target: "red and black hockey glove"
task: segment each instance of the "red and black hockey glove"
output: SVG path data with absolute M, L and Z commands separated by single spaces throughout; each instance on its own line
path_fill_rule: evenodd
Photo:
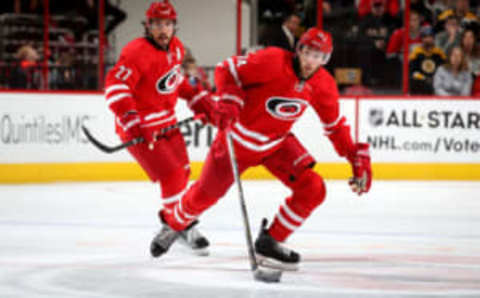
M 359 195 L 363 194 L 368 192 L 371 186 L 372 178 L 371 164 L 371 160 L 369 150 L 369 144 L 365 143 L 356 143 L 355 146 L 354 152 L 348 159 L 351 164 L 353 173 L 353 177 L 349 179 L 349 184 L 353 192 L 357 193 Z

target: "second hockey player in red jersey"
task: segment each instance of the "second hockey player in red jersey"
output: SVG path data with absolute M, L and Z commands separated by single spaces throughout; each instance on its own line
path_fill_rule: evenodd
M 160 184 L 163 204 L 163 212 L 170 213 L 186 187 L 190 172 L 188 155 L 183 137 L 178 129 L 170 131 L 162 136 L 162 128 L 176 123 L 175 108 L 178 97 L 186 99 L 190 108 L 197 114 L 206 115 L 209 121 L 214 122 L 214 105 L 208 92 L 191 87 L 183 76 L 180 66 L 184 57 L 184 48 L 180 40 L 175 36 L 176 14 L 174 7 L 166 0 L 152 3 L 146 14 L 146 36 L 132 41 L 123 48 L 119 60 L 107 76 L 105 95 L 108 106 L 116 117 L 116 131 L 124 142 L 142 136 L 146 142 L 128 148 L 129 151 L 147 173 L 151 180 Z M 209 241 L 193 227 L 196 222 L 192 222 L 179 236 L 197 252 L 204 253 Z M 153 248 L 152 255 L 157 254 Z
M 353 142 L 346 119 L 340 115 L 337 86 L 333 78 L 322 66 L 328 62 L 333 48 L 331 36 L 326 32 L 313 28 L 307 31 L 300 39 L 296 54 L 277 48 L 267 48 L 245 56 L 235 56 L 228 59 L 216 68 L 215 79 L 221 106 L 227 112 L 219 123 L 220 129 L 212 146 L 199 179 L 174 206 L 172 213 L 163 213 L 162 217 L 169 229 L 163 234 L 162 249 L 165 253 L 175 240 L 175 235 L 180 232 L 225 194 L 234 180 L 226 142 L 226 134 L 230 133 L 233 140 L 240 173 L 252 166 L 263 165 L 285 185 L 291 189 L 292 193 L 278 211 L 271 225 L 267 227 L 267 220 L 263 221 L 261 232 L 255 243 L 257 255 L 284 269 L 295 269 L 300 259 L 299 254 L 283 246 L 283 242 L 297 229 L 302 225 L 316 207 L 325 200 L 326 190 L 323 179 L 312 169 L 315 163 L 314 159 L 290 130 L 295 122 L 309 106 L 313 107 L 323 125 L 324 131 L 339 155 L 346 158 L 352 166 L 353 174 L 350 184 L 354 192 L 361 194 L 369 191 L 371 180 L 371 170 L 368 144 Z

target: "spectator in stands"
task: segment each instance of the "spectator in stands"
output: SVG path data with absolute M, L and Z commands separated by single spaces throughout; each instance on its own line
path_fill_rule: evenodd
M 404 34 L 405 28 L 403 27 L 394 31 L 388 42 L 386 53 L 388 58 L 398 57 L 402 62 L 403 60 L 404 38 Z M 417 11 L 413 10 L 410 13 L 410 24 L 409 31 L 410 29 L 409 40 L 409 52 L 412 52 L 415 47 L 421 44 L 420 32 L 422 17 Z
M 437 28 L 443 28 L 445 22 L 449 16 L 454 16 L 459 20 L 460 24 L 463 28 L 469 28 L 478 24 L 478 19 L 476 15 L 470 11 L 469 0 L 456 0 L 454 9 L 448 9 L 440 14 L 437 19 Z
M 323 1 L 322 4 L 322 13 L 325 15 L 330 15 L 332 12 L 332 3 L 331 5 L 330 1 Z
M 457 18 L 452 15 L 446 19 L 445 24 L 445 29 L 437 34 L 435 38 L 435 42 L 438 47 L 442 49 L 445 53 L 449 53 L 453 47 L 460 45 L 461 35 L 461 29 L 458 22 Z
M 265 31 L 263 36 L 260 39 L 260 44 L 267 46 L 274 46 L 282 48 L 291 51 L 295 51 L 295 47 L 297 40 L 297 36 L 301 20 L 300 16 L 295 13 L 291 13 L 285 17 L 281 25 L 282 26 L 274 26 L 269 30 Z
M 462 34 L 461 39 L 461 47 L 465 54 L 470 71 L 476 76 L 480 75 L 480 48 L 474 31 L 470 29 L 466 29 Z
M 36 70 L 37 62 L 40 57 L 38 53 L 32 46 L 28 45 L 24 45 L 17 51 L 16 56 L 18 62 L 16 66 L 12 70 L 10 74 L 10 80 L 9 84 L 11 89 L 36 89 L 40 87 L 38 74 L 39 75 L 37 68 Z
M 480 76 L 477 76 L 473 85 L 472 92 L 472 96 L 477 98 L 480 99 Z
M 471 94 L 472 86 L 472 77 L 469 71 L 465 55 L 460 47 L 454 47 L 449 53 L 446 64 L 439 67 L 435 73 L 433 82 L 435 95 L 446 96 L 468 96 Z
M 375 45 L 375 48 L 384 52 L 386 47 L 386 40 L 394 26 L 394 22 L 390 15 L 386 14 L 385 9 L 385 0 L 372 0 L 372 10 L 368 15 L 363 18 L 360 24 L 360 35 L 367 37 L 373 41 Z
M 410 94 L 420 94 L 429 95 L 433 94 L 433 77 L 437 68 L 445 62 L 446 57 L 443 51 L 434 45 L 434 34 L 431 26 L 426 26 L 421 29 L 422 44 L 414 49 L 414 51 L 409 55 L 410 83 Z
M 373 72 L 373 67 L 370 67 L 370 72 L 365 68 L 367 81 L 370 85 L 382 84 L 384 83 L 385 75 L 388 70 L 386 58 L 386 44 L 390 33 L 394 26 L 394 22 L 391 16 L 385 12 L 385 0 L 372 0 L 372 8 L 370 13 L 361 20 L 358 38 L 364 44 L 371 47 L 370 53 L 370 57 L 366 57 L 370 62 L 371 66 L 375 65 L 375 69 Z
M 431 7 L 432 12 L 433 10 L 434 18 L 432 19 L 437 20 L 439 15 L 445 11 L 451 8 L 454 8 L 455 6 L 455 1 L 457 0 L 435 0 Z
M 184 71 L 186 79 L 192 87 L 196 87 L 200 84 L 203 89 L 206 90 L 212 91 L 212 88 L 208 80 L 208 76 L 204 70 L 196 64 L 196 59 L 192 56 L 188 56 L 186 55 L 182 64 L 182 67 Z
M 429 9 L 428 4 L 428 0 L 411 0 L 410 6 L 411 10 L 414 10 L 418 12 L 422 17 L 423 21 L 431 25 L 433 21 L 433 15 L 431 10 Z
M 55 68 L 51 72 L 49 77 L 50 81 L 50 87 L 53 89 L 74 90 L 76 86 L 76 79 L 75 74 L 76 74 L 74 66 L 75 61 L 75 57 L 72 52 L 64 51 L 59 56 L 59 57 L 55 63 Z
M 363 18 L 372 12 L 373 2 L 374 4 L 375 0 L 360 0 L 358 3 L 358 12 L 359 16 Z M 399 0 L 385 0 L 385 5 L 385 9 L 388 13 L 390 16 L 395 17 L 399 14 L 400 8 L 400 4 Z

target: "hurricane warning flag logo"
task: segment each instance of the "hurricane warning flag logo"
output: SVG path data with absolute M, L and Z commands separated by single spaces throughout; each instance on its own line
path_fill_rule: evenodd
M 180 65 L 177 65 L 169 71 L 157 81 L 156 85 L 157 91 L 161 94 L 169 94 L 175 91 L 177 86 L 183 81 L 183 76 L 180 69 Z
M 273 97 L 268 99 L 266 103 L 266 109 L 269 114 L 278 119 L 286 121 L 292 121 L 298 119 L 302 114 L 308 106 L 308 102 L 298 99 L 287 98 L 277 97 Z

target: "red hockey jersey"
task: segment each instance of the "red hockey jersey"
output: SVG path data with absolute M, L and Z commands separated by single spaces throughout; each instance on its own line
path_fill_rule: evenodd
M 195 89 L 185 80 L 181 70 L 181 65 L 184 55 L 184 47 L 178 38 L 173 37 L 169 45 L 168 51 L 163 50 L 146 38 L 139 38 L 132 41 L 124 47 L 117 64 L 107 73 L 105 94 L 108 106 L 114 112 L 117 117 L 121 117 L 128 111 L 132 110 L 137 111 L 142 119 L 142 126 L 166 126 L 176 123 L 174 109 L 178 96 L 190 100 L 200 91 Z
M 215 80 L 218 92 L 223 100 L 229 100 L 234 101 L 242 107 L 239 120 L 232 128 L 232 137 L 239 143 L 253 151 L 265 151 L 278 145 L 288 133 L 295 122 L 305 111 L 308 106 L 313 107 L 328 133 L 335 138 L 338 130 L 342 131 L 339 142 L 332 140 L 338 153 L 343 156 L 351 152 L 353 146 L 349 131 L 345 132 L 344 118 L 340 116 L 338 99 L 339 95 L 335 80 L 324 68 L 320 68 L 313 76 L 306 80 L 300 79 L 296 73 L 293 53 L 279 48 L 270 47 L 245 56 L 233 56 L 217 66 L 215 74 Z

